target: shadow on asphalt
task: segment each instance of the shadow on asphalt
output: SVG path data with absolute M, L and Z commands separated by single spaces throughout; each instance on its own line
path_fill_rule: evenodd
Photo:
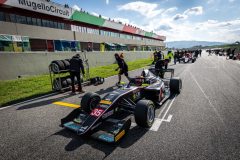
M 51 99 L 47 97 L 44 97 L 49 99 L 45 100 L 44 100 L 33 103 L 25 104 L 27 105 L 22 105 L 22 106 L 17 108 L 17 110 L 31 109 L 32 108 L 41 107 L 45 105 L 48 105 L 54 102 L 64 100 L 62 99 L 68 98 L 74 96 L 70 94 L 66 94 L 68 95 L 64 95 L 60 97 L 56 98 L 53 98 Z M 50 95 L 49 97 L 51 97 Z
M 113 91 L 117 89 L 116 88 L 115 86 L 111 86 L 111 87 L 104 89 L 99 89 L 101 90 L 94 92 L 100 95 L 102 95 Z
M 67 138 L 71 138 L 71 141 L 65 146 L 65 150 L 71 152 L 69 151 L 73 151 L 84 145 L 89 145 L 95 149 L 96 149 L 104 153 L 105 155 L 105 157 L 103 159 L 107 158 L 115 149 L 119 147 L 122 148 L 127 148 L 129 147 L 139 140 L 148 130 L 137 126 L 136 126 L 131 129 L 128 132 L 118 143 L 114 144 L 109 144 L 105 142 L 100 141 L 93 139 L 90 137 L 86 137 L 78 136 L 74 133 L 68 130 L 63 129 L 52 135 L 59 135 Z

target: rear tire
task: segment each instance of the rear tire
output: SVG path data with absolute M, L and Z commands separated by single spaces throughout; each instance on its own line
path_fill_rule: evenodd
M 179 94 L 181 92 L 182 86 L 182 80 L 178 77 L 174 77 L 170 79 L 170 89 L 171 95 L 172 93 Z
M 155 117 L 155 107 L 152 101 L 148 100 L 141 100 L 137 102 L 134 114 L 135 120 L 138 126 L 140 126 L 146 128 L 150 128 L 152 125 L 154 121 Z
M 87 93 L 82 97 L 81 104 L 81 109 L 86 112 L 89 113 L 98 105 L 101 99 L 101 98 L 98 94 L 90 92 L 88 93 Z

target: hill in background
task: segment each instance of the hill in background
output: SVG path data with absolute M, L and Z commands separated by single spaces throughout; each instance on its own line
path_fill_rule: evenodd
M 185 48 L 190 48 L 196 46 L 203 46 L 201 47 L 208 46 L 214 46 L 223 45 L 227 43 L 220 42 L 216 42 L 200 41 L 173 41 L 171 42 L 166 42 L 166 47 L 169 48 L 176 48 L 180 49 Z

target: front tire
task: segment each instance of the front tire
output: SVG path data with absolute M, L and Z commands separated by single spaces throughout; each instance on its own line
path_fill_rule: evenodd
M 91 112 L 99 103 L 101 99 L 101 98 L 98 94 L 90 92 L 88 93 L 87 93 L 82 97 L 81 104 L 81 109 L 84 111 L 88 113 L 92 113 Z
M 138 126 L 140 126 L 146 128 L 150 128 L 152 125 L 154 121 L 155 117 L 155 107 L 152 101 L 148 100 L 141 100 L 137 102 L 134 114 L 135 120 Z

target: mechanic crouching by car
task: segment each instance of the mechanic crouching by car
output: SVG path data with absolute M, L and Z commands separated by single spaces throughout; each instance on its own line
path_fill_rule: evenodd
M 77 54 L 71 58 L 70 61 L 70 75 L 71 79 L 72 93 L 75 93 L 75 76 L 77 79 L 78 89 L 76 90 L 80 93 L 84 93 L 84 91 L 82 89 L 80 74 L 81 71 L 84 77 L 85 73 L 83 64 L 82 59 L 81 59 L 79 54 Z
M 165 55 L 164 56 L 165 69 L 169 68 L 168 67 L 168 63 L 171 62 L 172 54 L 172 52 L 171 51 L 167 51 L 169 52 Z

